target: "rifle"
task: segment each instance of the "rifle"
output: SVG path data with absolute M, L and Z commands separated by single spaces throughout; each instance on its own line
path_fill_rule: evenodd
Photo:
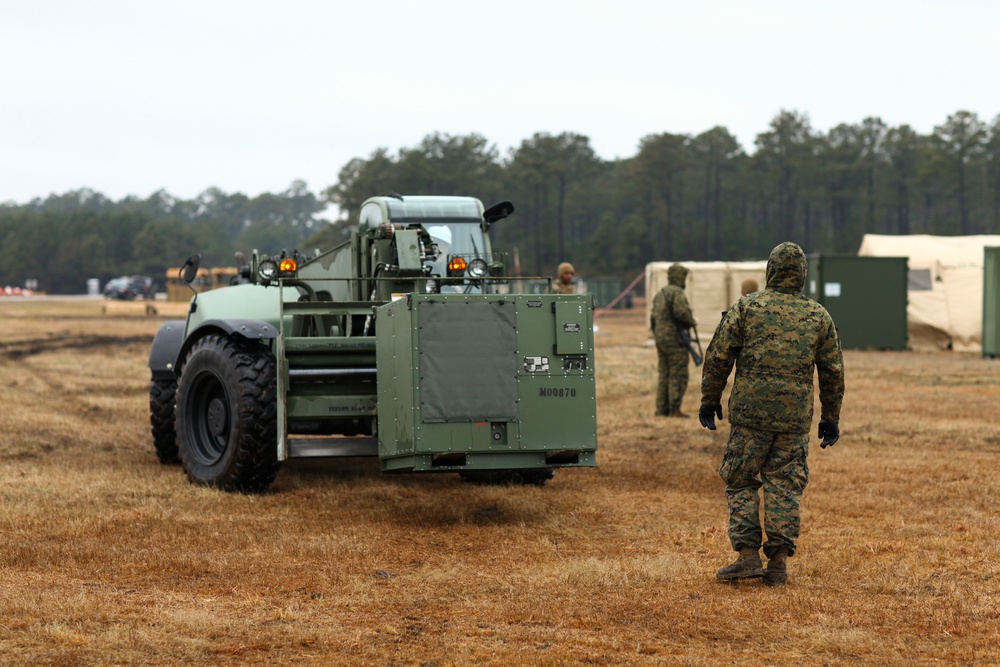
M 677 339 L 680 345 L 689 351 L 696 366 L 700 366 L 703 362 L 703 354 L 698 336 L 697 329 L 694 327 L 694 339 L 697 344 L 697 352 L 694 346 L 689 329 L 685 327 L 680 327 L 675 319 L 675 326 L 677 330 Z
M 696 327 L 694 329 L 695 340 L 697 343 L 697 352 L 692 343 L 691 335 L 688 327 L 684 326 L 674 318 L 673 311 L 673 301 L 668 304 L 669 310 L 669 316 L 675 326 L 677 340 L 680 345 L 689 351 L 696 366 L 700 366 L 703 362 L 703 354 Z

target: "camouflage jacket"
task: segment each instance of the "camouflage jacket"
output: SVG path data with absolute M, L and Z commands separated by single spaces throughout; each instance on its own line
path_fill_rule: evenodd
M 842 351 L 834 322 L 824 307 L 801 293 L 806 274 L 806 260 L 801 248 L 791 243 L 783 243 L 774 249 L 768 261 L 766 289 L 742 297 L 725 315 L 706 353 L 702 383 L 702 404 L 719 404 L 734 362 L 736 369 L 733 389 L 729 402 L 729 421 L 734 424 L 767 431 L 801 433 L 809 432 L 813 414 L 813 367 L 817 368 L 823 420 L 838 421 L 845 387 Z
M 687 275 L 689 270 L 679 265 L 675 264 L 668 268 L 668 285 L 659 292 L 654 299 L 650 324 L 657 347 L 661 350 L 683 350 L 677 339 L 677 323 L 684 327 L 695 327 L 695 321 L 684 290 Z
M 578 286 L 575 280 L 568 284 L 564 284 L 557 278 L 552 282 L 551 291 L 554 294 L 578 294 Z

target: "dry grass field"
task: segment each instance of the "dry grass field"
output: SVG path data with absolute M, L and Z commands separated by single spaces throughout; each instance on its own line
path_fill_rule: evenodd
M 102 316 L 99 301 L 2 302 L 0 308 L 0 665 L 454 665 L 480 664 L 579 665 L 713 665 L 998 664 L 1000 654 L 1000 363 L 957 354 L 849 352 L 841 442 L 823 451 L 814 436 L 799 552 L 789 561 L 790 583 L 782 588 L 717 583 L 714 570 L 731 561 L 722 484 L 717 475 L 728 425 L 713 434 L 691 420 L 653 418 L 655 352 L 645 344 L 642 308 L 598 318 L 599 467 L 559 472 L 546 488 L 468 486 L 452 475 L 381 476 L 373 459 L 285 464 L 270 492 L 259 496 L 230 495 L 188 484 L 179 468 L 158 465 L 149 436 L 146 357 L 152 336 L 163 317 Z M 696 412 L 700 374 L 694 367 L 685 411 Z

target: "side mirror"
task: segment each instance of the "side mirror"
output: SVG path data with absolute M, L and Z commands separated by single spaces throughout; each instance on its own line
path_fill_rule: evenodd
M 504 201 L 490 207 L 484 211 L 483 217 L 486 224 L 491 224 L 507 217 L 513 213 L 515 209 L 512 203 L 508 201 Z
M 200 266 L 201 254 L 196 254 L 189 257 L 185 262 L 179 272 L 179 276 L 182 281 L 190 285 L 196 278 Z

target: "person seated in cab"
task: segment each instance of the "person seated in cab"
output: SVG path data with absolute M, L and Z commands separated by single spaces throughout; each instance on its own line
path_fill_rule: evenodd
M 552 294 L 574 294 L 578 293 L 578 285 L 576 280 L 574 267 L 568 262 L 563 262 L 558 267 L 556 278 L 552 285 Z

